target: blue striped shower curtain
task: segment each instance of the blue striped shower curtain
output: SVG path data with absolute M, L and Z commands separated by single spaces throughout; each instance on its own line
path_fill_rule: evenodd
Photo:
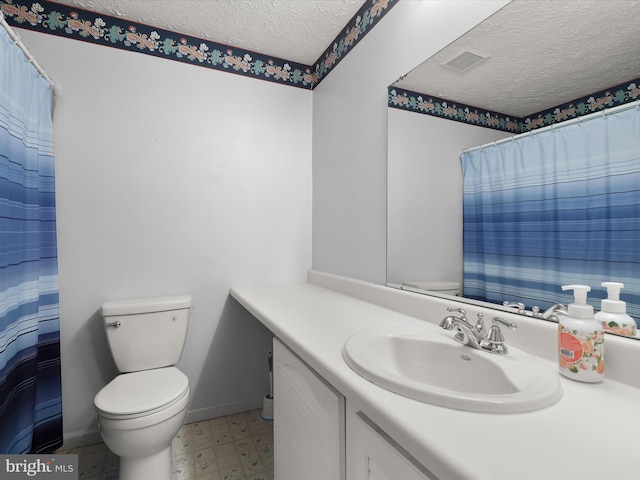
M 535 305 L 545 309 L 554 303 L 570 303 L 573 297 L 560 289 L 563 284 L 585 284 L 591 286 L 590 302 L 597 310 L 606 293 L 600 282 L 615 281 L 625 283 L 620 299 L 627 302 L 628 312 L 640 325 L 640 110 L 637 106 L 628 110 L 575 123 L 463 153 L 461 157 L 464 183 L 463 214 L 464 296 L 500 304 L 504 301 L 522 302 L 530 309 Z
M 54 191 L 54 163 L 52 133 L 52 94 L 50 84 L 42 78 L 20 49 L 12 41 L 5 29 L 0 26 L 0 454 L 50 453 L 62 444 L 62 415 L 55 208 Z

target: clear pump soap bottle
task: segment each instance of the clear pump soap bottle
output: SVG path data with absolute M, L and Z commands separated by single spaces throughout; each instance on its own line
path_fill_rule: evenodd
M 592 289 L 588 286 L 582 285 L 569 285 L 562 286 L 562 290 L 574 290 L 575 302 L 568 305 L 568 316 L 560 315 L 558 333 L 559 373 L 574 380 L 591 383 L 603 382 L 605 365 L 604 354 L 604 335 L 602 324 L 594 319 L 594 311 L 592 306 L 586 303 L 587 293 Z
M 624 284 L 615 282 L 604 282 L 600 284 L 607 289 L 608 294 L 608 298 L 601 301 L 601 311 L 595 314 L 595 319 L 602 323 L 604 331 L 624 336 L 636 337 L 637 326 L 633 318 L 626 314 L 626 302 L 619 300 L 620 291 Z

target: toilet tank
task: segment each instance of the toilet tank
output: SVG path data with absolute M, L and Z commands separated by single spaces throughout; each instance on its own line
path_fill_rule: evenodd
M 105 302 L 101 308 L 108 343 L 118 370 L 123 373 L 170 366 L 178 362 L 182 353 L 186 337 L 189 310 L 191 306 L 191 296 L 187 295 L 127 299 Z

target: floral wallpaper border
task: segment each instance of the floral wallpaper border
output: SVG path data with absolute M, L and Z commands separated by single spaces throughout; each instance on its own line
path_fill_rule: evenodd
M 517 134 L 522 133 L 624 104 L 640 100 L 640 78 L 638 78 L 571 101 L 534 114 L 528 117 L 511 117 L 501 113 L 483 109 L 424 94 L 402 89 L 392 86 L 388 87 L 388 107 L 396 108 L 470 124 Z
M 475 125 L 515 133 L 519 133 L 521 119 L 517 117 L 512 118 L 501 113 L 477 108 L 430 95 L 419 93 L 390 86 L 388 90 L 388 106 L 400 109 Z
M 243 49 L 185 35 L 126 20 L 52 2 L 42 1 L 29 4 L 20 0 L 0 0 L 0 9 L 10 25 L 40 32 L 173 60 L 311 90 L 317 86 L 337 64 L 399 0 L 367 0 L 314 65 L 305 65 Z
M 318 60 L 315 65 L 314 71 L 318 77 L 314 87 L 322 81 L 326 76 L 345 56 L 391 8 L 397 4 L 399 0 L 368 0 L 354 16 L 347 25 L 335 39 L 332 46 L 328 47 Z
M 635 101 L 640 99 L 640 77 L 632 80 L 586 96 L 568 102 L 537 113 L 529 117 L 522 119 L 522 132 L 526 132 L 532 130 L 574 118 L 593 113 Z

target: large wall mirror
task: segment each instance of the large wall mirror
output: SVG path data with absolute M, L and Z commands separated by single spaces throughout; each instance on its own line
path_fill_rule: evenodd
M 513 0 L 486 20 L 389 86 L 388 156 L 387 285 L 435 295 L 463 292 L 463 268 L 462 173 L 460 155 L 464 150 L 508 138 L 524 130 L 537 128 L 544 117 L 556 117 L 555 121 L 581 114 L 573 103 L 576 99 L 602 104 L 602 109 L 615 103 L 614 95 L 592 98 L 592 94 L 623 85 L 629 96 L 640 100 L 640 1 L 631 0 L 589 1 L 578 0 L 548 1 Z M 622 293 L 640 295 L 640 277 L 637 285 L 626 285 Z M 391 108 L 394 101 L 401 105 L 430 109 L 438 115 L 421 113 L 418 108 Z M 446 118 L 449 109 L 452 116 L 466 116 L 468 121 L 453 121 Z M 491 304 L 495 309 L 513 308 Z M 585 103 L 591 108 L 596 103 Z

